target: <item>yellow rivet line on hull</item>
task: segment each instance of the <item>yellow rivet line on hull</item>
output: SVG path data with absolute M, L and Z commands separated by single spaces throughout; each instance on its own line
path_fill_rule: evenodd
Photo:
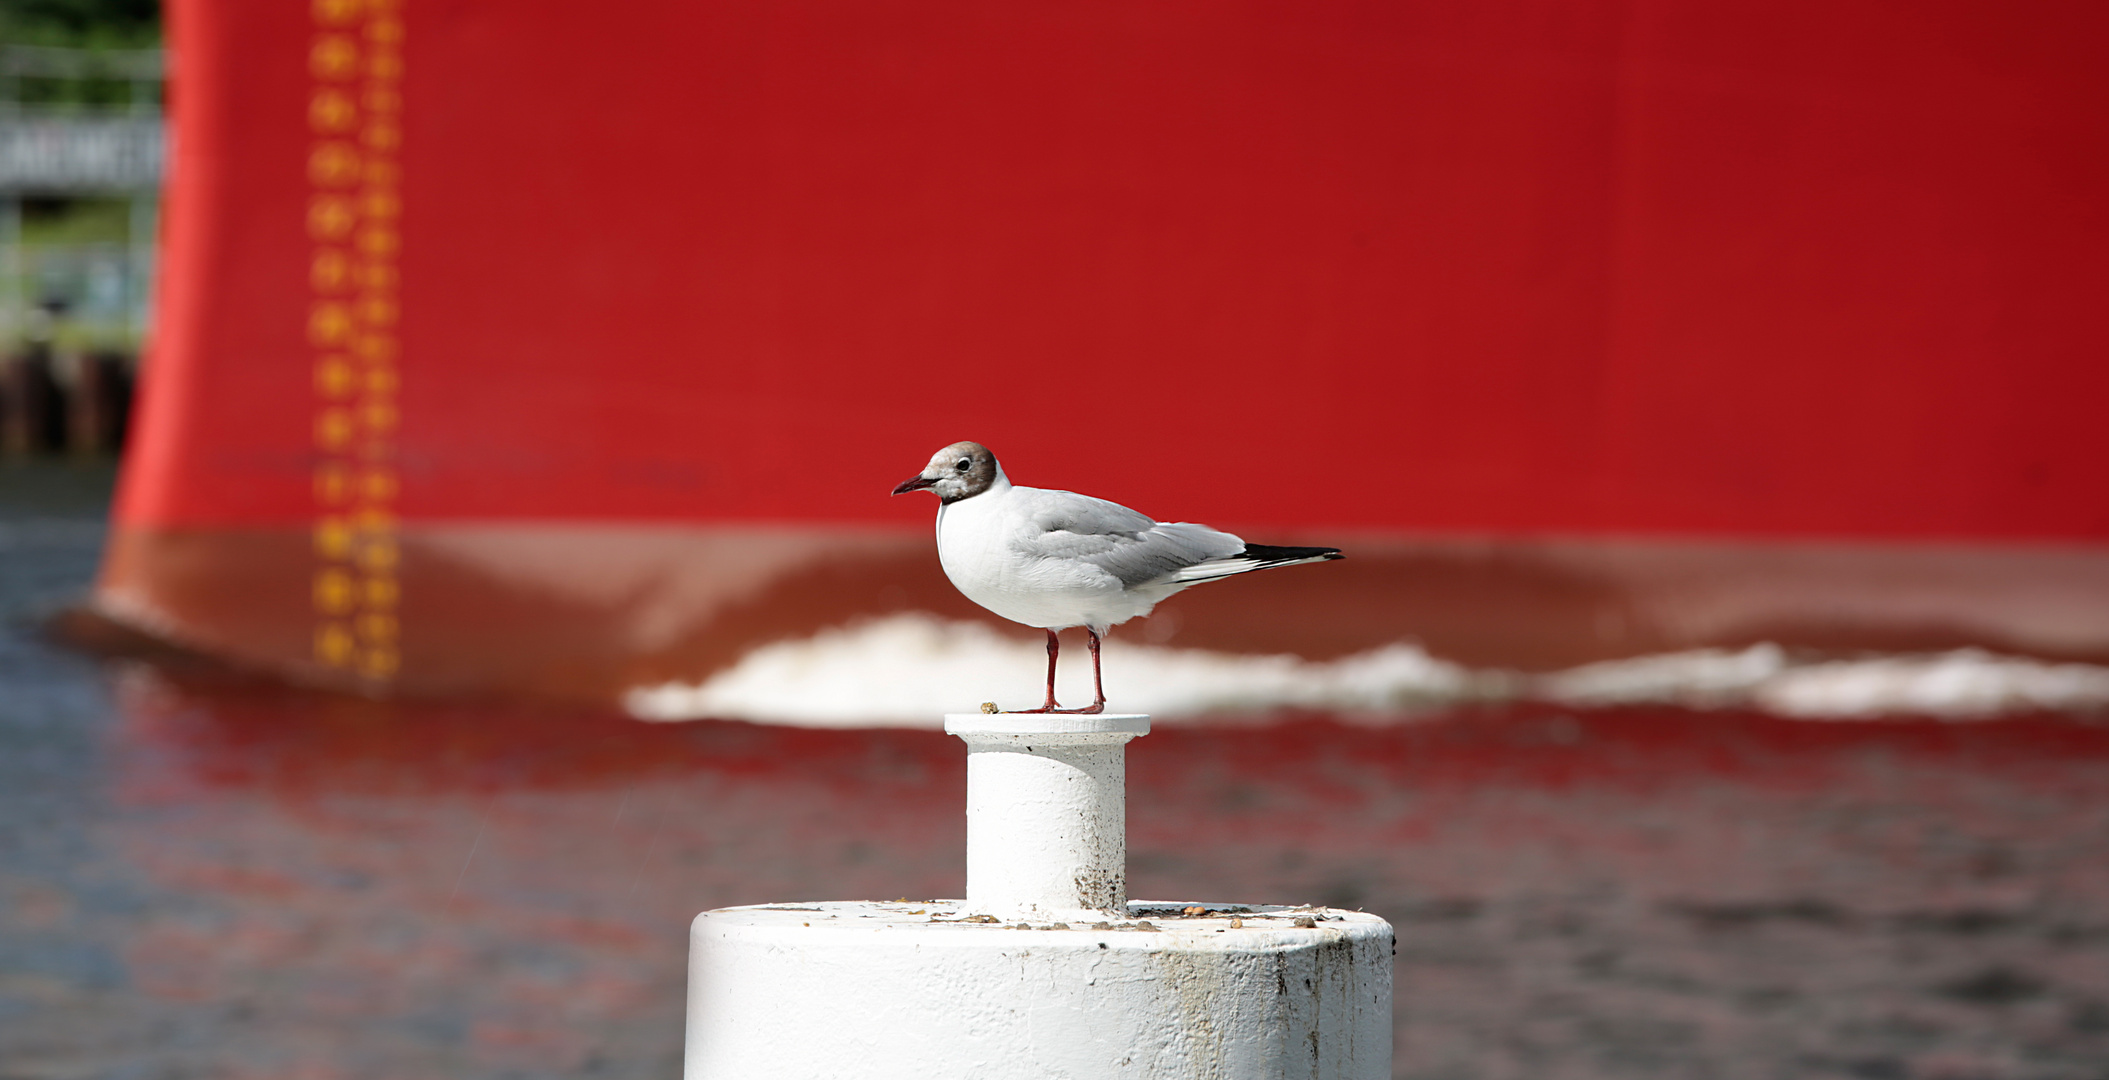
M 398 498 L 400 486 L 395 447 L 400 379 L 398 370 L 400 167 L 404 20 L 402 0 L 313 0 L 308 116 L 311 138 L 305 168 L 311 191 L 305 211 L 312 256 L 308 273 L 311 301 L 306 323 L 315 392 L 314 553 L 317 563 L 312 589 L 315 660 L 378 685 L 392 680 L 400 667 Z

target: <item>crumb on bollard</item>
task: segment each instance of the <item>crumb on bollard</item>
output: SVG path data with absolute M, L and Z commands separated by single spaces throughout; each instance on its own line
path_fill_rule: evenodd
M 980 711 L 984 714 L 996 714 L 1001 712 L 995 702 L 983 702 L 980 707 Z

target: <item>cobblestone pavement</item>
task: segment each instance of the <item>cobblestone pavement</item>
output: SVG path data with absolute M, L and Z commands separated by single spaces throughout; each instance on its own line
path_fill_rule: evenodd
M 717 723 L 645 725 L 610 716 L 478 706 L 389 706 L 82 658 L 43 642 L 35 617 L 85 587 L 100 539 L 92 472 L 0 490 L 0 1079 L 673 1077 L 678 1074 L 686 920 L 700 909 L 743 902 L 956 895 L 963 875 L 963 754 L 955 739 L 928 733 L 802 731 Z M 1397 1076 L 1417 1078 L 1781 1078 L 2103 1080 L 2109 1069 L 2109 729 L 2085 718 L 1836 725 L 1667 710 L 1584 713 L 1509 708 L 1378 727 L 1311 717 L 1208 731 L 1167 725 L 1131 748 L 1132 891 L 1140 898 L 1325 903 L 1375 910 L 1399 926 Z

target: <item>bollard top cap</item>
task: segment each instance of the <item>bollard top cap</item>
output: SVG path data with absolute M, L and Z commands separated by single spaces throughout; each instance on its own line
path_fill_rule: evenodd
M 976 713 L 972 714 L 949 714 L 944 717 L 946 732 L 956 735 L 1101 735 L 1134 737 L 1149 734 L 1151 718 L 1146 714 L 1115 714 Z

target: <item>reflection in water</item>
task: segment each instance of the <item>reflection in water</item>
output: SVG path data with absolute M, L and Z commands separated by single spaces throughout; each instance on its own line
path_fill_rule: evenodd
M 1398 923 L 1400 1076 L 2084 1076 L 2109 1050 L 2109 730 L 2069 720 L 1836 725 L 1667 710 L 1583 713 L 1513 706 L 1388 727 L 1350 726 L 1315 717 L 1265 727 L 1165 729 L 1131 745 L 1133 892 L 1144 898 L 1328 903 L 1375 910 Z M 670 1075 L 678 1067 L 686 921 L 705 907 L 780 900 L 956 896 L 963 877 L 963 747 L 943 734 L 886 730 L 818 731 L 724 723 L 655 726 L 608 715 L 353 701 L 258 686 L 207 685 L 138 667 L 117 677 L 117 715 L 88 784 L 107 784 L 87 858 L 40 883 L 58 916 L 13 914 L 6 935 L 35 934 L 35 919 L 112 951 L 121 972 L 103 986 L 14 995 L 0 1055 L 39 1045 L 53 1060 L 130 1062 L 155 1075 L 357 1076 Z M 65 895 L 114 872 L 129 881 L 130 909 L 68 924 Z M 22 1025 L 65 1002 L 77 1043 Z M 112 1029 L 141 1040 L 126 1050 L 90 1034 Z
M 129 932 L 124 955 L 144 994 L 187 998 L 243 1013 L 237 1056 L 366 1064 L 349 1075 L 470 1075 L 519 1067 L 587 1075 L 651 1065 L 664 1076 L 679 1043 L 685 921 L 702 908 L 774 898 L 926 892 L 957 876 L 964 829 L 930 791 L 958 788 L 963 772 L 924 736 L 886 735 L 850 742 L 727 724 L 657 729 L 614 717 L 315 699 L 263 687 L 199 692 L 138 671 L 121 685 L 122 724 L 112 745 L 113 796 L 122 809 L 110 841 L 158 887 L 190 902 L 145 915 Z

